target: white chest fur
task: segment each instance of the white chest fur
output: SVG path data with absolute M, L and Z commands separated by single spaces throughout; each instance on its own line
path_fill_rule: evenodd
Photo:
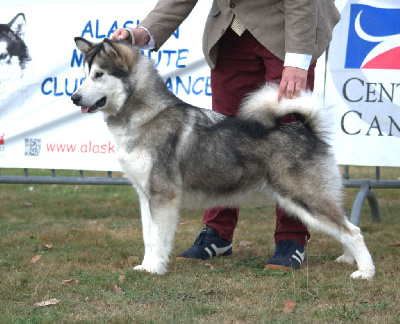
M 123 135 L 114 135 L 117 143 L 117 152 L 118 160 L 122 168 L 126 175 L 131 181 L 135 187 L 144 191 L 146 190 L 150 172 L 151 168 L 152 160 L 150 155 L 147 150 L 143 147 L 138 146 L 133 148 L 128 149 L 128 138 Z

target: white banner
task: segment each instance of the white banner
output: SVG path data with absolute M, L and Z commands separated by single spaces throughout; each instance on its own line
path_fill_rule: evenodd
M 335 137 L 334 148 L 340 164 L 379 166 L 400 166 L 400 0 L 386 0 L 376 1 L 372 0 L 356 1 L 336 0 L 336 4 L 340 10 L 342 17 L 340 23 L 335 27 L 332 41 L 330 45 L 328 59 L 328 69 L 325 96 L 327 105 L 333 105 L 337 115 L 335 122 Z
M 99 42 L 108 37 L 119 27 L 136 26 L 154 6 L 157 1 L 121 0 L 114 4 L 109 1 L 49 1 L 13 0 L 2 4 L 0 14 L 0 167 L 21 168 L 45 168 L 119 171 L 121 167 L 117 164 L 115 143 L 104 122 L 102 114 L 83 115 L 78 107 L 72 104 L 70 97 L 84 78 L 84 73 L 82 56 L 75 48 L 74 37 L 80 36 L 95 42 Z M 171 91 L 187 102 L 206 108 L 211 108 L 210 71 L 203 57 L 201 43 L 204 24 L 210 8 L 211 0 L 204 0 L 199 2 L 190 16 L 168 40 L 159 52 L 144 51 L 143 54 L 151 56 Z
M 117 27 L 136 26 L 156 4 L 157 0 L 120 0 L 115 5 L 107 1 L 85 1 L 13 0 L 3 4 L 0 13 L 0 168 L 28 168 L 102 170 L 118 171 L 121 167 L 117 164 L 115 143 L 103 120 L 102 114 L 83 115 L 77 107 L 72 104 L 70 97 L 84 78 L 81 54 L 75 48 L 74 37 L 81 36 L 95 42 L 110 36 Z M 400 17 L 398 1 L 335 1 L 342 12 L 342 20 L 334 31 L 334 38 L 330 47 L 325 96 L 328 104 L 333 105 L 338 113 L 335 122 L 334 147 L 341 164 L 400 166 L 400 118 L 399 53 Z M 201 0 L 188 18 L 163 46 L 159 52 L 142 52 L 152 58 L 171 91 L 185 101 L 201 107 L 211 108 L 210 74 L 201 50 L 203 27 L 213 0 Z M 324 92 L 324 57 L 317 63 L 316 92 Z

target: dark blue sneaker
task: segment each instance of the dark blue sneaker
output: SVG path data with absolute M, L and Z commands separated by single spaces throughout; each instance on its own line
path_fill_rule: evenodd
M 305 262 L 305 255 L 304 248 L 299 242 L 287 239 L 281 241 L 276 244 L 276 250 L 273 256 L 266 262 L 265 269 L 270 270 L 283 270 L 288 271 L 292 269 L 299 269 Z
M 196 239 L 192 247 L 191 247 L 176 258 L 177 260 L 192 259 L 197 259 L 206 260 L 218 256 L 224 256 L 232 254 L 232 242 L 220 239 L 218 235 L 214 229 L 208 226 L 204 228 Z

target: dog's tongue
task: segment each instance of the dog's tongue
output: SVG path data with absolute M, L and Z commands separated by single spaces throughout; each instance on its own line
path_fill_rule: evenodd
M 89 109 L 89 107 L 81 107 L 81 111 L 83 114 L 88 113 Z

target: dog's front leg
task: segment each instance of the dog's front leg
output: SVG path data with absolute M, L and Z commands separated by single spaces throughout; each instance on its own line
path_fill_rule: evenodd
M 144 244 L 145 251 L 144 252 L 144 258 L 141 265 L 134 267 L 135 270 L 146 270 L 151 259 L 152 252 L 151 239 L 151 217 L 148 198 L 147 199 L 143 193 L 139 193 L 140 205 L 141 210 L 142 232 Z
M 141 212 L 143 231 L 143 236 L 145 248 L 145 254 L 142 264 L 133 268 L 136 270 L 141 270 L 159 274 L 165 274 L 167 271 L 167 267 L 169 259 L 169 255 L 172 249 L 173 238 L 175 233 L 178 220 L 178 199 L 169 200 L 168 202 L 163 201 L 160 204 L 159 199 L 154 199 L 150 202 L 145 196 L 139 195 L 141 204 Z

